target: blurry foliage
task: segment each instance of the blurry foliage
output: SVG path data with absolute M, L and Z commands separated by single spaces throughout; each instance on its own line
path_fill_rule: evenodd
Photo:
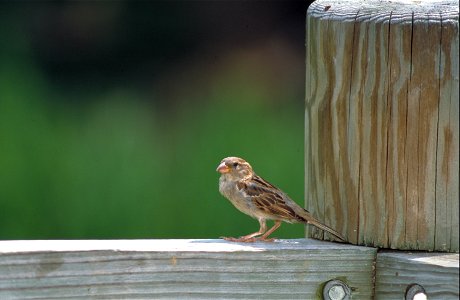
M 103 19 L 93 16 L 104 37 L 103 46 L 89 43 L 81 55 L 69 58 L 66 47 L 85 45 L 76 41 L 59 48 L 59 37 L 49 37 L 44 33 L 55 32 L 52 28 L 36 28 L 38 20 L 30 17 L 30 12 L 62 22 L 62 15 L 72 14 L 73 27 L 79 24 L 83 37 L 90 32 L 81 16 L 85 11 L 60 10 L 56 3 L 35 12 L 36 4 L 11 5 L 0 13 L 0 33 L 3 38 L 0 59 L 0 239 L 93 238 L 215 238 L 222 235 L 237 236 L 258 230 L 258 223 L 235 209 L 218 191 L 218 174 L 215 169 L 222 158 L 232 155 L 246 158 L 259 174 L 284 190 L 299 204 L 303 205 L 303 115 L 304 66 L 303 61 L 303 26 L 294 41 L 279 34 L 266 33 L 268 37 L 236 46 L 238 27 L 232 40 L 211 38 L 214 43 L 199 40 L 189 32 L 206 33 L 207 25 L 198 15 L 188 21 L 200 20 L 199 29 L 168 28 L 164 17 L 147 26 L 137 19 L 139 29 L 160 23 L 160 29 L 178 43 L 194 40 L 194 54 L 172 55 L 178 61 L 161 63 L 161 39 L 144 47 L 157 51 L 152 54 L 146 53 L 138 36 L 132 40 L 141 51 L 132 54 L 136 61 L 127 73 L 116 73 L 117 58 L 126 62 L 126 56 L 116 54 L 107 61 L 94 47 L 100 47 L 104 51 L 127 42 L 118 41 L 109 27 L 122 28 L 131 24 L 116 1 L 110 11 L 100 8 Z M 283 225 L 274 236 L 285 238 L 303 237 L 303 225 Z M 147 10 L 137 3 L 127 11 L 147 14 Z M 96 61 L 99 56 L 102 61 L 95 67 L 81 67 L 89 61 Z M 169 7 L 162 2 L 156 14 L 164 15 Z M 218 23 L 208 29 L 217 37 Z M 74 72 L 59 70 L 59 66 L 74 68 Z M 203 9 L 203 14 L 213 16 L 209 9 Z M 135 66 L 141 67 L 142 72 L 136 73 Z M 177 9 L 179 3 L 174 3 L 171 10 Z M 91 50 L 90 58 L 82 54 Z M 119 38 L 128 38 L 126 32 Z

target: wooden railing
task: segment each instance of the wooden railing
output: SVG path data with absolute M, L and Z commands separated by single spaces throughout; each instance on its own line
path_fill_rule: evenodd
M 0 299 L 210 299 L 334 299 L 372 299 L 374 295 L 378 299 L 403 299 L 408 289 L 414 284 L 421 286 L 430 299 L 458 299 L 459 280 L 458 254 L 405 253 L 388 251 L 379 252 L 374 248 L 327 242 L 310 239 L 278 240 L 272 243 L 259 242 L 253 243 L 234 243 L 221 240 L 54 240 L 0 241 Z

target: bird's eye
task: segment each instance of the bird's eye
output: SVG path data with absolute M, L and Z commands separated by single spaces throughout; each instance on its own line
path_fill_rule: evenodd
M 238 165 L 238 163 L 236 161 L 234 164 L 233 162 L 233 167 L 235 167 L 235 169 Z

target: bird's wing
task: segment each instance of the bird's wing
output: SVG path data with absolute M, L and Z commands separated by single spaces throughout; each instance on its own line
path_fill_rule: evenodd
M 309 212 L 299 206 L 285 194 L 280 190 L 257 175 L 254 175 L 250 180 L 240 181 L 237 184 L 238 189 L 244 193 L 246 197 L 250 198 L 255 207 L 276 220 L 282 220 L 290 222 L 303 222 L 311 224 L 334 235 L 340 240 L 345 241 L 341 234 L 313 217 Z
M 238 189 L 244 192 L 251 200 L 256 208 L 260 209 L 268 215 L 272 215 L 276 219 L 283 219 L 287 221 L 294 221 L 292 220 L 304 221 L 304 219 L 296 213 L 292 207 L 286 202 L 290 200 L 286 200 L 287 196 L 277 188 L 260 177 L 255 174 L 250 180 L 240 181 L 237 184 Z

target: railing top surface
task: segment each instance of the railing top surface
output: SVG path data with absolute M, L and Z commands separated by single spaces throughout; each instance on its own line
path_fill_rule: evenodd
M 46 252 L 96 251 L 104 251 L 108 250 L 119 251 L 167 252 L 261 252 L 279 250 L 321 250 L 325 249 L 348 250 L 373 250 L 375 249 L 347 244 L 322 241 L 313 239 L 297 239 L 277 240 L 271 243 L 264 242 L 246 243 L 240 243 L 230 242 L 219 239 L 121 239 L 119 240 L 16 240 L 0 241 L 0 254 L 17 253 Z

